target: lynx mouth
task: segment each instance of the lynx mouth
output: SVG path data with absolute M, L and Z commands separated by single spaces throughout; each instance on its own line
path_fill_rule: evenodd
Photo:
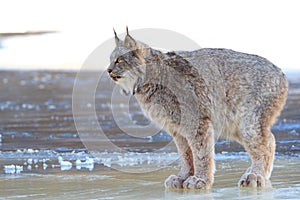
M 110 77 L 116 82 L 123 77 L 118 75 L 109 74 Z

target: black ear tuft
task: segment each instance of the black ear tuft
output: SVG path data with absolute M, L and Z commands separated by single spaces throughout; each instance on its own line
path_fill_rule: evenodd
M 129 34 L 128 25 L 127 27 L 126 25 L 126 32 L 128 36 Z
M 116 32 L 114 28 L 113 29 L 115 37 L 115 42 L 117 46 L 120 42 L 120 39 L 118 37 Z

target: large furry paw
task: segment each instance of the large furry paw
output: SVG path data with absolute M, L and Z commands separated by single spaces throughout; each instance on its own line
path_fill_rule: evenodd
M 179 189 L 183 187 L 183 182 L 184 180 L 179 177 L 175 175 L 170 175 L 165 181 L 165 187 L 168 188 L 175 189 Z
M 183 183 L 183 188 L 188 189 L 208 189 L 210 188 L 203 179 L 200 178 L 196 176 L 191 176 L 187 178 Z
M 250 187 L 254 188 L 259 187 L 265 187 L 266 184 L 265 179 L 264 177 L 258 174 L 251 173 L 247 173 L 243 175 L 240 180 L 238 184 L 240 188 L 241 187 Z

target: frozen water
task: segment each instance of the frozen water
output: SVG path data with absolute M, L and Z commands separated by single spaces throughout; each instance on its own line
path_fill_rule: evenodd
M 85 161 L 80 161 L 82 160 L 77 159 L 75 163 L 76 163 L 76 169 L 78 170 L 82 170 L 80 169 L 85 168 L 89 170 L 90 171 L 92 171 L 94 168 L 94 159 L 92 158 L 87 157 Z
M 5 165 L 4 168 L 4 173 L 7 174 L 14 174 L 16 170 L 15 165 L 11 164 L 13 165 Z
M 293 130 L 288 132 L 288 134 L 295 136 L 299 136 L 300 135 L 294 128 Z
M 12 165 L 5 165 L 4 168 L 4 173 L 7 174 L 16 174 L 14 173 L 18 174 L 22 172 L 23 170 L 23 166 L 16 165 L 10 164 Z
M 136 174 L 134 173 L 126 173 L 114 170 L 106 170 L 102 167 L 87 173 L 79 173 L 75 170 L 71 171 L 40 175 L 40 174 L 35 175 L 31 172 L 28 174 L 22 173 L 17 176 L 5 175 L 0 178 L 1 191 L 0 195 L 0 199 L 32 199 L 34 198 L 45 199 L 128 199 L 132 200 L 137 199 L 203 199 L 218 200 L 229 199 L 233 200 L 244 199 L 254 200 L 261 199 L 299 199 L 300 187 L 298 168 L 300 162 L 300 158 L 294 158 L 280 157 L 276 159 L 273 174 L 267 188 L 263 189 L 239 189 L 236 184 L 243 172 L 249 165 L 249 159 L 230 159 L 222 160 L 225 156 L 219 155 L 221 160 L 216 161 L 217 171 L 215 177 L 215 183 L 210 191 L 179 190 L 165 190 L 163 186 L 164 180 L 171 174 L 177 173 L 178 169 L 178 164 L 167 167 L 153 172 Z M 49 169 L 50 170 L 61 170 L 59 168 Z M 66 159 L 65 154 L 62 158 Z
M 105 91 L 95 90 L 95 105 L 88 101 L 80 105 L 85 109 L 95 107 L 99 123 L 109 140 L 119 147 L 123 151 L 115 152 L 105 146 L 101 141 L 93 140 L 98 135 L 89 129 L 90 125 L 89 117 L 83 114 L 78 120 L 88 127 L 78 136 L 72 113 L 72 90 L 76 73 L 64 72 L 0 72 L 1 89 L 0 104 L 0 184 L 1 188 L 0 199 L 31 199 L 35 198 L 46 199 L 139 199 L 236 199 L 299 199 L 300 192 L 299 171 L 300 140 L 299 136 L 300 128 L 299 80 L 291 84 L 286 108 L 277 123 L 272 129 L 277 141 L 277 150 L 272 181 L 273 189 L 268 192 L 257 190 L 240 190 L 235 186 L 239 178 L 250 165 L 250 159 L 241 146 L 235 143 L 222 140 L 216 142 L 216 159 L 217 169 L 214 188 L 210 192 L 164 191 L 163 182 L 170 174 L 177 174 L 179 167 L 178 155 L 174 147 L 163 148 L 173 139 L 164 132 L 160 132 L 155 135 L 144 138 L 135 138 L 119 130 L 111 111 L 111 99 L 109 99 L 113 86 L 107 77 L 99 81 L 100 85 L 105 85 Z M 125 127 L 133 127 L 132 121 L 140 126 L 148 123 L 136 102 L 131 102 L 129 116 L 130 120 L 119 119 Z M 99 147 L 100 151 L 88 153 L 88 149 L 82 144 L 81 137 L 88 137 Z M 91 81 L 88 73 L 85 80 L 76 80 L 87 88 Z M 128 105 L 122 104 L 115 104 L 117 108 L 124 109 Z M 128 169 L 133 169 L 134 173 L 124 173 Z M 148 169 L 155 171 L 150 173 Z M 102 145 L 106 148 L 101 149 Z
M 31 159 L 30 157 L 27 161 L 28 164 L 31 165 L 32 165 L 33 161 L 32 157 Z
M 133 166 L 136 167 L 159 168 L 166 167 L 174 163 L 178 164 L 178 155 L 176 152 L 164 153 L 147 153 L 129 152 L 125 153 L 113 152 L 94 152 L 90 153 L 80 152 L 63 152 L 59 153 L 52 150 L 43 150 L 37 151 L 33 149 L 26 149 L 13 152 L 0 152 L 0 155 L 3 161 L 15 160 L 18 162 L 11 163 L 4 168 L 5 173 L 7 173 L 11 170 L 10 165 L 24 167 L 25 170 L 31 171 L 33 167 L 37 168 L 41 167 L 43 170 L 47 170 L 49 164 L 55 168 L 59 168 L 63 171 L 67 171 L 71 170 L 73 165 L 79 170 L 87 169 L 90 171 L 94 170 L 95 165 L 115 168 L 120 169 L 120 167 L 129 167 Z M 239 152 L 233 153 L 223 152 L 215 155 L 215 160 L 219 161 L 231 159 L 245 160 L 249 159 L 248 155 L 244 152 Z
M 72 163 L 68 161 L 64 161 L 62 157 L 60 155 L 58 158 L 58 161 L 60 165 L 61 170 L 63 171 L 70 170 L 72 167 Z
M 43 163 L 42 168 L 43 166 L 43 170 L 46 170 L 48 166 L 46 163 Z
M 15 169 L 16 174 L 17 174 L 21 173 L 23 170 L 23 166 L 19 166 L 17 165 L 15 166 L 16 170 Z
M 287 130 L 300 129 L 300 124 L 298 123 L 296 124 L 287 124 L 277 125 L 272 127 L 272 130 Z

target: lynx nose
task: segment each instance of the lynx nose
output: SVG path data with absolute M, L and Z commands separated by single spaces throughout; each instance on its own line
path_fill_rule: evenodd
M 113 70 L 110 68 L 108 68 L 107 71 L 109 73 L 111 73 Z

